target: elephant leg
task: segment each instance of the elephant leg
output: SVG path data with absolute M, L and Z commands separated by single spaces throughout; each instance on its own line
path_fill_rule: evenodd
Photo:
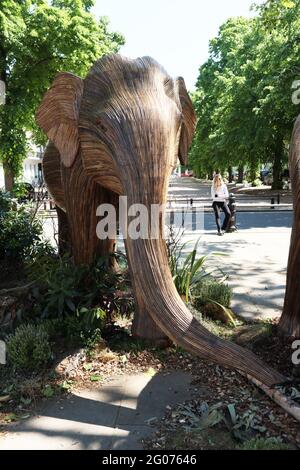
M 54 144 L 50 141 L 47 146 L 43 158 L 43 171 L 44 177 L 48 190 L 50 193 L 56 204 L 56 208 L 58 223 L 58 244 L 59 254 L 62 255 L 66 253 L 71 253 L 71 244 L 68 220 L 65 207 L 65 195 L 61 177 L 61 162 L 60 155 Z
M 59 255 L 62 256 L 68 253 L 72 255 L 72 249 L 70 236 L 68 218 L 66 212 L 61 209 L 60 207 L 56 206 L 57 217 L 58 221 L 58 243 Z
M 78 155 L 72 167 L 68 168 L 62 166 L 62 179 L 65 192 L 66 207 L 72 243 L 72 253 L 75 264 L 90 264 L 94 261 L 95 257 L 102 256 L 106 256 L 114 252 L 115 246 L 115 240 L 101 240 L 97 237 L 96 228 L 99 219 L 96 214 L 97 208 L 100 204 L 107 203 L 115 204 L 115 195 L 110 191 L 103 188 L 90 177 L 85 174 L 80 156 Z M 113 268 L 114 264 L 113 259 L 110 263 Z

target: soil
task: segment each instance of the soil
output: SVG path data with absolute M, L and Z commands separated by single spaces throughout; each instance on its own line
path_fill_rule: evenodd
M 157 349 L 151 348 L 141 341 L 132 338 L 125 328 L 116 327 L 91 350 L 77 349 L 66 352 L 64 342 L 55 345 L 55 361 L 50 368 L 37 375 L 11 374 L 7 368 L 0 367 L 0 397 L 8 396 L 4 402 L 0 402 L 0 424 L 4 432 L 8 422 L 26 417 L 34 412 L 37 401 L 49 399 L 55 394 L 69 393 L 74 389 L 91 388 L 110 381 L 112 376 L 145 372 L 152 375 L 160 371 L 185 370 L 192 374 L 193 399 L 174 408 L 167 409 L 164 419 L 159 423 L 155 423 L 157 431 L 144 444 L 145 449 L 232 449 L 245 440 L 258 436 L 265 438 L 274 437 L 278 438 L 295 448 L 300 448 L 300 432 L 299 423 L 286 413 L 270 399 L 238 373 L 194 357 L 178 348 Z M 295 367 L 291 362 L 291 341 L 278 335 L 276 324 L 270 324 L 263 332 L 257 333 L 247 345 L 267 363 L 289 376 L 295 373 Z M 248 428 L 244 423 L 239 430 L 238 437 L 223 422 L 199 432 L 199 425 L 203 403 L 210 407 L 217 404 L 224 415 L 228 414 L 228 405 L 233 406 L 236 414 L 241 423 L 249 422 Z M 252 329 L 254 325 L 246 325 L 233 330 L 231 337 L 237 339 Z M 285 389 L 285 393 L 298 392 L 300 388 L 295 385 Z M 300 392 L 299 397 L 295 399 L 300 405 Z

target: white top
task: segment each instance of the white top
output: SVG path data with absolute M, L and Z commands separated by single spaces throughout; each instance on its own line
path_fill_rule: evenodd
M 213 200 L 213 202 L 217 201 L 221 202 L 225 202 L 229 197 L 228 189 L 227 188 L 226 184 L 223 183 L 221 186 L 216 189 L 215 189 L 213 184 L 212 183 L 211 192 L 211 196 Z M 216 196 L 217 194 L 217 198 Z

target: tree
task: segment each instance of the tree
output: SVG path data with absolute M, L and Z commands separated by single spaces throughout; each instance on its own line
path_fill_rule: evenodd
M 201 67 L 194 100 L 198 116 L 197 132 L 191 154 L 193 166 L 212 164 L 223 169 L 233 166 L 248 166 L 254 178 L 259 163 L 273 162 L 274 190 L 281 187 L 281 177 L 283 165 L 287 159 L 287 150 L 294 121 L 298 113 L 298 109 L 291 101 L 291 88 L 299 73 L 299 1 L 271 0 L 258 8 L 259 15 L 254 19 L 237 18 L 228 20 L 220 29 L 219 36 L 210 42 L 210 59 Z
M 44 136 L 38 130 L 34 121 L 34 114 L 42 96 L 58 71 L 67 70 L 80 75 L 84 75 L 94 61 L 105 54 L 118 51 L 124 40 L 120 34 L 110 32 L 108 26 L 108 20 L 102 17 L 99 21 L 90 13 L 94 0 L 14 0 L 2 0 L 0 7 L 0 79 L 6 84 L 6 104 L 0 108 L 0 158 L 4 165 L 7 189 L 11 188 L 14 176 L 19 175 L 22 162 L 26 155 L 27 150 L 28 130 L 32 135 L 34 140 L 38 143 L 44 142 Z

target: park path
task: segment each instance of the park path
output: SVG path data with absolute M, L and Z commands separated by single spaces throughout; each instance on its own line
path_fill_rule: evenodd
M 97 388 L 70 393 L 67 397 L 48 401 L 36 415 L 18 423 L 8 425 L 8 432 L 0 438 L 0 450 L 134 450 L 143 449 L 141 440 L 154 433 L 156 421 L 164 416 L 168 408 L 191 398 L 192 391 L 190 374 L 182 372 L 160 373 L 153 376 L 145 373 L 134 375 L 125 375 L 114 378 L 109 383 Z
M 223 238 L 217 236 L 213 213 L 205 213 L 202 230 L 185 230 L 182 242 L 187 242 L 186 253 L 191 250 L 199 238 L 198 256 L 220 251 L 227 256 L 213 257 L 208 260 L 208 266 L 220 268 L 224 273 L 229 275 L 228 282 L 233 289 L 232 309 L 246 320 L 277 318 L 281 315 L 285 292 L 287 264 L 292 224 L 292 211 L 268 211 L 252 210 L 237 213 L 237 223 L 238 229 L 237 233 L 225 234 Z M 169 190 L 170 196 L 191 198 L 196 197 L 210 197 L 210 189 L 211 183 L 197 180 L 193 178 L 177 178 L 172 181 Z

